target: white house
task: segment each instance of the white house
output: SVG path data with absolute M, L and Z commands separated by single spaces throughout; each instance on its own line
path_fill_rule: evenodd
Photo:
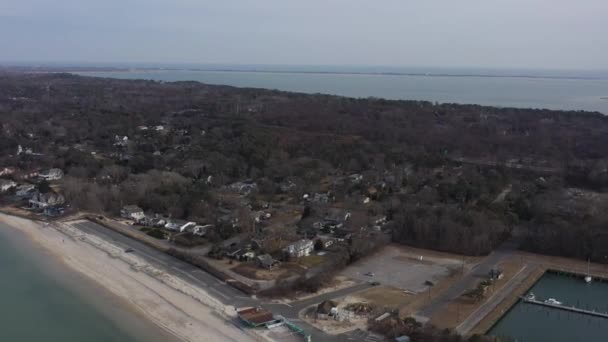
M 9 190 L 17 185 L 14 181 L 10 180 L 2 179 L 0 179 L 0 192 L 4 192 Z
M 136 205 L 126 205 L 128 206 L 124 206 L 121 210 L 121 217 L 134 220 L 139 221 L 145 218 L 145 215 L 143 209 L 142 209 Z
M 40 178 L 47 181 L 56 180 L 58 180 L 62 178 L 64 174 L 62 170 L 57 168 L 53 168 L 51 169 L 45 170 L 39 173 L 38 176 Z
M 314 250 L 314 244 L 312 240 L 308 239 L 301 239 L 287 246 L 284 250 L 291 257 L 297 258 L 307 256 Z
M 188 229 L 196 226 L 196 222 L 190 222 L 182 220 L 172 219 L 168 219 L 167 222 L 164 227 L 169 230 L 183 232 Z

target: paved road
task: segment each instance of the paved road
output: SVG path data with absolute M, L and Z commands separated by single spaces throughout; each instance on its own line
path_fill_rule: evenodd
M 512 255 L 519 245 L 517 241 L 512 239 L 505 242 L 497 249 L 490 254 L 479 264 L 439 296 L 433 300 L 421 310 L 414 315 L 421 320 L 427 320 L 440 310 L 447 304 L 467 290 L 474 287 L 481 278 L 486 278 L 490 270 L 510 255 Z
M 492 311 L 509 295 L 515 290 L 515 288 L 524 282 L 532 273 L 535 269 L 535 267 L 531 265 L 524 265 L 522 269 L 512 278 L 509 281 L 504 287 L 494 294 L 483 304 L 457 327 L 456 330 L 460 335 L 466 335 L 485 317 Z
M 128 237 L 90 221 L 80 221 L 71 225 L 86 233 L 98 236 L 122 248 L 133 248 L 135 254 L 141 257 L 151 264 L 173 275 L 195 284 L 203 288 L 225 305 L 231 305 L 235 307 L 260 306 L 285 317 L 306 330 L 311 336 L 313 341 L 372 341 L 377 340 L 378 336 L 362 331 L 357 331 L 335 336 L 329 335 L 299 319 L 299 312 L 308 307 L 326 300 L 339 298 L 370 287 L 369 283 L 364 283 L 347 288 L 286 304 L 267 302 L 253 298 L 238 290 L 208 273 L 192 265 L 182 261 Z

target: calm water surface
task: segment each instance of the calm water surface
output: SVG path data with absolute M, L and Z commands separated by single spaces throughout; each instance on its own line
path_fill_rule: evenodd
M 465 103 L 504 107 L 537 108 L 545 108 L 559 110 L 577 110 L 598 111 L 608 115 L 608 78 L 604 76 L 597 78 L 547 77 L 521 77 L 437 76 L 412 75 L 300 73 L 280 72 L 249 72 L 174 70 L 106 72 L 82 72 L 77 74 L 92 76 L 132 79 L 148 79 L 166 81 L 199 81 L 204 83 L 248 87 L 273 89 L 309 93 L 322 93 L 354 97 L 378 97 L 390 99 L 420 100 L 435 101 L 445 103 Z
M 140 341 L 153 342 L 176 342 L 173 338 L 148 321 L 134 313 L 122 302 L 111 294 L 78 274 L 71 271 L 15 230 L 0 224 L 0 341 L 29 342 L 132 342 Z
M 608 341 L 608 319 L 568 312 L 526 303 L 519 302 L 488 333 L 495 336 L 507 336 L 519 342 L 541 342 L 545 341 L 562 342 L 603 342 Z M 608 312 L 608 283 L 593 282 L 586 285 L 582 279 L 552 274 L 545 274 L 530 291 L 534 293 L 538 299 L 544 300 L 553 297 L 567 305 L 572 305 L 582 308 Z

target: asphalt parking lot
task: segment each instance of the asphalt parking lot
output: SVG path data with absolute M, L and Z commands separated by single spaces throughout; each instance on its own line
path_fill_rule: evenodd
M 450 274 L 450 269 L 458 269 L 462 263 L 458 259 L 442 258 L 424 258 L 421 260 L 413 254 L 408 252 L 406 247 L 402 247 L 391 245 L 386 247 L 381 251 L 354 264 L 346 268 L 341 275 L 363 282 L 378 282 L 383 285 L 387 285 L 417 293 L 425 291 L 428 287 L 424 282 L 429 281 L 436 283 Z

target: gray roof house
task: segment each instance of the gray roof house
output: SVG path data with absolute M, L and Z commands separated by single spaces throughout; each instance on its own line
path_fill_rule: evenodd
M 265 268 L 267 269 L 271 269 L 278 265 L 280 262 L 271 257 L 269 254 L 264 254 L 256 257 L 256 260 L 259 267 Z

